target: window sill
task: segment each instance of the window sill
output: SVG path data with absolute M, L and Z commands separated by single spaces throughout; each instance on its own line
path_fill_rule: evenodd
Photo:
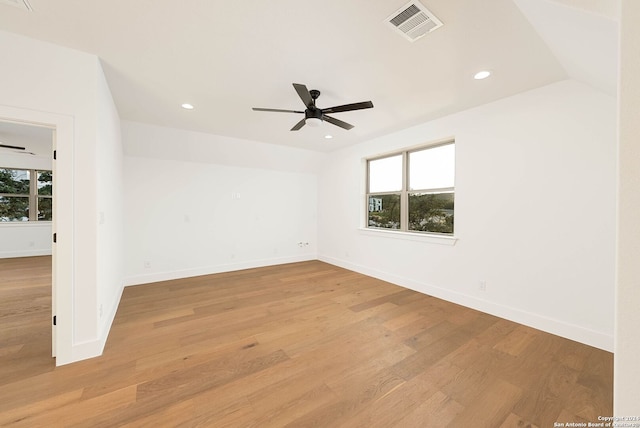
M 406 232 L 401 231 L 385 230 L 366 228 L 358 228 L 359 232 L 364 235 L 388 238 L 406 240 L 442 245 L 453 246 L 457 243 L 458 238 L 451 236 L 431 234 Z
M 24 227 L 51 226 L 53 222 L 49 221 L 33 221 L 19 222 L 15 221 L 17 222 L 0 222 L 0 227 Z

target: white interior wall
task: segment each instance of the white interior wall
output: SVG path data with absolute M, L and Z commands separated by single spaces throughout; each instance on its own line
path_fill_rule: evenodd
M 327 160 L 319 180 L 319 251 L 320 259 L 436 296 L 608 350 L 613 348 L 615 217 L 615 158 L 616 116 L 615 99 L 576 81 L 564 81 L 402 131 L 333 153 Z M 449 138 L 456 138 L 456 192 L 455 245 L 440 245 L 431 241 L 400 239 L 395 236 L 358 230 L 364 224 L 365 158 L 403 148 Z M 479 291 L 479 281 L 486 281 L 486 291 Z
M 317 177 L 315 172 L 323 155 L 308 151 L 179 130 L 128 122 L 123 124 L 123 139 L 125 147 L 125 234 L 126 284 L 131 285 L 246 268 L 315 259 L 317 250 Z
M 125 155 L 129 156 L 212 164 L 233 166 L 254 169 L 264 169 L 280 171 L 311 173 L 317 173 L 324 155 L 314 151 L 228 137 L 126 121 L 122 121 L 122 131 Z M 304 141 L 301 141 L 301 147 L 304 147 Z
M 0 258 L 26 257 L 51 255 L 52 243 L 52 230 L 51 223 L 47 222 L 18 222 L 9 224 L 0 224 Z
M 621 61 L 619 84 L 619 133 L 618 174 L 618 224 L 616 308 L 616 331 L 614 373 L 614 416 L 640 416 L 640 401 L 638 397 L 638 385 L 640 385 L 640 365 L 637 360 L 640 352 L 640 266 L 638 262 L 640 258 L 640 169 L 638 163 L 640 156 L 640 123 L 637 118 L 640 107 L 640 33 L 637 23 L 640 18 L 640 3 L 635 0 L 622 0 L 620 45 Z
M 21 121 L 59 124 L 58 135 L 57 211 L 58 218 L 57 273 L 59 277 L 56 300 L 58 311 L 58 330 L 57 365 L 99 355 L 106 341 L 106 332 L 99 330 L 97 300 L 96 259 L 112 242 L 97 243 L 96 176 L 96 147 L 99 116 L 98 106 L 106 95 L 104 85 L 99 91 L 101 71 L 97 57 L 13 34 L 0 31 L 0 91 L 1 95 L 0 119 L 14 119 L 19 115 Z M 112 138 L 103 139 L 104 144 L 114 143 Z
M 121 137 L 120 119 L 101 66 L 97 71 L 98 102 L 96 144 L 96 184 L 97 232 L 96 275 L 97 295 L 97 313 L 99 336 L 106 340 L 111 324 L 115 316 L 124 285 L 124 242 L 123 203 L 124 193 L 123 180 L 124 176 L 123 161 L 124 156 Z
M 21 257 L 51 255 L 52 245 L 52 230 L 51 223 L 47 222 L 17 222 L 15 223 L 0 223 L 0 258 Z M 36 156 L 29 156 L 0 152 L 0 167 L 5 168 L 32 169 L 51 170 L 52 166 L 52 161 L 50 157 Z

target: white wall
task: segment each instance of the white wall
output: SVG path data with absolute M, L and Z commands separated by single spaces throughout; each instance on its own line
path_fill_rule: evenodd
M 640 107 L 640 39 L 637 23 L 640 18 L 640 3 L 635 0 L 622 0 L 620 45 L 621 59 L 619 90 L 618 221 L 618 239 L 616 315 L 616 335 L 614 369 L 614 416 L 640 416 L 640 401 L 638 397 L 638 385 L 640 385 L 640 366 L 638 357 L 640 353 L 640 258 L 640 169 L 638 164 L 640 157 L 640 123 L 637 118 Z
M 128 285 L 262 266 L 315 259 L 317 250 L 317 177 L 315 172 L 323 155 L 307 151 L 193 132 L 127 122 L 123 126 L 123 139 L 125 147 L 125 237 L 126 281 Z M 183 158 L 188 160 L 169 160 L 164 157 Z
M 18 222 L 14 223 L 0 223 L 0 258 L 22 257 L 50 255 L 52 248 L 52 228 L 50 222 Z M 9 153 L 3 152 L 0 155 L 0 167 L 11 168 L 50 170 L 52 167 L 52 161 L 50 157 L 17 155 Z
M 123 185 L 124 169 L 123 160 L 124 156 L 121 136 L 120 119 L 101 66 L 97 74 L 98 102 L 96 144 L 96 183 L 97 229 L 96 275 L 97 295 L 96 311 L 99 333 L 99 337 L 106 339 L 117 310 L 124 285 L 124 236 L 123 209 L 124 189 Z
M 326 162 L 319 183 L 319 255 L 323 260 L 433 295 L 608 350 L 613 347 L 614 294 L 616 126 L 615 99 L 574 81 L 564 81 L 424 124 L 333 153 Z M 364 157 L 447 138 L 456 137 L 456 244 L 452 246 L 421 240 L 396 239 L 388 235 L 359 231 L 364 222 Z M 478 283 L 486 280 L 487 291 L 479 291 Z
M 51 255 L 52 230 L 50 222 L 17 222 L 15 223 L 0 224 L 0 258 L 25 257 Z
M 98 107 L 101 103 L 108 103 L 106 88 L 102 82 L 102 72 L 98 59 L 94 56 L 9 33 L 0 31 L 0 119 L 18 119 L 28 122 L 50 123 L 59 125 L 57 144 L 58 154 L 56 180 L 58 208 L 56 224 L 58 235 L 56 270 L 58 281 L 55 305 L 58 309 L 58 330 L 57 365 L 101 354 L 106 338 L 106 331 L 100 328 L 98 312 L 98 292 L 96 258 L 104 252 L 120 251 L 113 242 L 97 242 L 98 219 L 96 206 L 97 154 L 96 148 L 99 128 L 101 133 L 114 124 L 108 121 L 100 129 L 97 124 L 105 119 L 97 117 L 102 114 Z M 101 139 L 101 144 L 118 144 L 113 136 Z M 102 167 L 108 169 L 108 160 Z
M 314 173 L 319 171 L 321 161 L 326 156 L 313 151 L 263 143 L 259 142 L 177 129 L 144 124 L 134 122 L 122 121 L 122 130 L 125 155 L 131 156 L 170 160 L 176 160 L 251 168 L 293 172 Z M 300 146 L 304 148 L 304 141 L 301 140 Z

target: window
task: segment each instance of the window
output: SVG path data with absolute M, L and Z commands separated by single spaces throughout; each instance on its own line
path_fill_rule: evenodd
M 0 168 L 0 222 L 48 221 L 52 221 L 52 188 L 53 180 L 51 171 Z
M 405 151 L 373 159 L 367 160 L 367 227 L 372 228 L 416 232 L 447 234 L 454 234 L 454 189 L 455 167 L 455 145 L 453 141 L 444 144 Z

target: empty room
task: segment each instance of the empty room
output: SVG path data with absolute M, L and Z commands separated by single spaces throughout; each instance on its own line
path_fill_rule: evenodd
M 633 0 L 470 0 L 275 2 L 0 0 L 0 426 L 23 427 L 209 426 L 214 427 L 522 427 L 640 426 L 640 369 L 639 218 L 640 100 L 640 3 Z

